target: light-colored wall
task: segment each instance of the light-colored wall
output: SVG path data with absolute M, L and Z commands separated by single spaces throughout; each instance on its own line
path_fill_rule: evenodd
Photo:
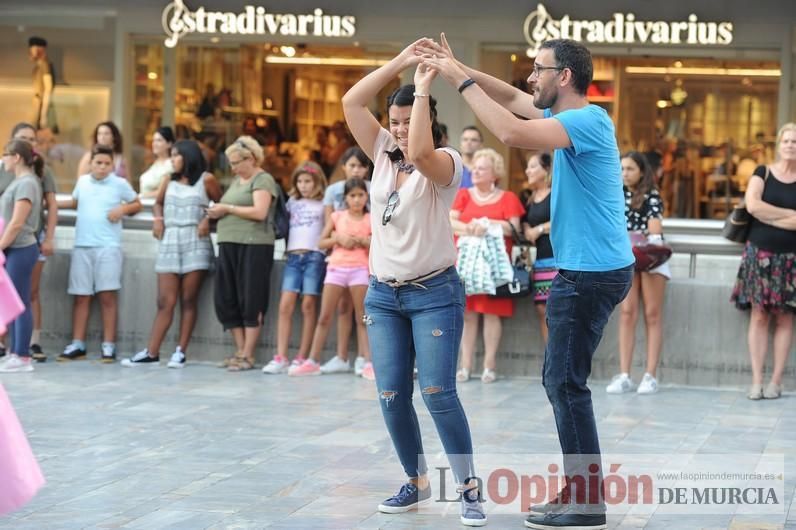
M 746 345 L 748 314 L 736 310 L 729 300 L 740 257 L 699 256 L 696 278 L 688 279 L 688 255 L 675 255 L 671 261 L 673 280 L 668 284 L 664 312 L 664 343 L 659 374 L 660 382 L 708 386 L 745 386 L 751 378 Z M 128 356 L 146 346 L 155 311 L 156 276 L 153 270 L 156 243 L 146 230 L 124 230 L 125 255 L 123 287 L 120 296 L 118 346 L 121 355 Z M 71 338 L 71 299 L 66 292 L 73 228 L 59 227 L 56 239 L 58 247 L 56 255 L 47 262 L 42 281 L 44 323 L 42 337 L 43 347 L 52 354 L 57 354 Z M 517 304 L 514 318 L 504 320 L 504 331 L 498 357 L 498 373 L 505 375 L 540 377 L 544 349 L 539 332 L 539 325 L 531 299 L 522 299 Z M 212 274 L 204 285 L 199 302 L 199 316 L 189 354 L 191 361 L 217 362 L 234 351 L 230 336 L 224 333 L 215 316 L 213 304 L 213 278 Z M 267 362 L 274 353 L 277 309 L 284 261 L 277 261 L 271 276 L 271 297 L 260 346 L 257 350 L 258 363 Z M 617 311 L 615 311 L 593 361 L 593 379 L 607 380 L 618 371 Z M 642 314 L 637 331 L 633 375 L 636 380 L 643 374 L 646 349 Z M 99 310 L 95 302 L 89 328 L 89 357 L 96 357 L 100 343 Z M 179 319 L 175 314 L 175 320 L 161 352 L 165 358 L 174 348 Z M 295 351 L 301 327 L 300 313 L 296 310 L 290 351 Z M 790 356 L 785 385 L 790 387 L 796 372 L 796 356 Z M 323 357 L 329 359 L 335 341 L 334 326 Z M 475 369 L 481 369 L 482 358 L 479 352 Z

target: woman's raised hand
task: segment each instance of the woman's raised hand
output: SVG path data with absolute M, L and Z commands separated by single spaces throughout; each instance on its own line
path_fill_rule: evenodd
M 416 44 L 415 53 L 422 57 L 423 64 L 428 67 L 437 72 L 451 84 L 456 87 L 468 78 L 461 66 L 455 58 L 443 32 L 440 38 L 443 44 L 439 44 L 430 39 L 420 39 Z
M 433 80 L 438 73 L 423 63 L 418 63 L 414 76 L 414 81 L 416 92 L 420 94 L 429 94 L 430 87 Z
M 402 69 L 406 69 L 414 66 L 418 64 L 422 61 L 422 57 L 415 52 L 420 43 L 429 39 L 422 37 L 409 45 L 396 57 L 400 58 Z

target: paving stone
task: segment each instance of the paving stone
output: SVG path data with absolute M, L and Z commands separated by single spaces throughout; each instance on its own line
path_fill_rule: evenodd
M 232 374 L 205 365 L 189 365 L 183 370 L 135 370 L 89 362 L 37 365 L 34 374 L 0 376 L 16 408 L 49 483 L 29 505 L 0 520 L 0 530 L 115 529 L 119 528 L 234 529 L 460 529 L 457 503 L 451 503 L 445 516 L 430 511 L 393 515 L 377 513 L 378 503 L 398 490 L 405 477 L 384 425 L 373 383 L 349 376 L 308 378 L 266 377 L 260 373 Z M 604 453 L 624 455 L 628 463 L 653 473 L 657 466 L 644 455 L 669 455 L 672 459 L 714 454 L 748 454 L 785 455 L 785 513 L 763 516 L 724 514 L 678 515 L 644 505 L 608 513 L 609 529 L 796 529 L 796 423 L 791 394 L 778 400 L 752 404 L 742 392 L 665 386 L 656 396 L 607 395 L 602 381 L 593 385 L 594 406 Z M 518 473 L 539 473 L 534 457 L 558 454 L 560 449 L 551 410 L 539 379 L 504 379 L 487 386 L 475 380 L 459 387 L 473 436 L 476 466 L 502 461 L 517 463 Z M 433 422 L 416 387 L 414 400 L 429 462 L 447 462 Z M 490 528 L 520 528 L 524 517 L 519 508 L 490 504 Z

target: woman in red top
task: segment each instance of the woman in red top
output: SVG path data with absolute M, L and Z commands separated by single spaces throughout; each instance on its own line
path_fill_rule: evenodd
M 483 149 L 476 152 L 473 157 L 472 179 L 473 187 L 459 190 L 454 201 L 450 215 L 455 235 L 483 235 L 486 229 L 476 220 L 485 218 L 502 226 L 507 250 L 510 257 L 512 246 L 510 222 L 519 233 L 520 227 L 520 219 L 525 213 L 524 207 L 517 196 L 509 191 L 504 191 L 497 187 L 497 181 L 505 175 L 505 164 L 502 156 L 492 149 Z M 469 379 L 472 366 L 480 314 L 484 314 L 484 369 L 481 379 L 483 383 L 492 383 L 496 378 L 495 368 L 496 356 L 502 333 L 501 317 L 513 317 L 514 301 L 507 298 L 497 298 L 487 295 L 467 295 L 461 351 L 461 367 L 457 374 L 457 380 L 463 382 Z

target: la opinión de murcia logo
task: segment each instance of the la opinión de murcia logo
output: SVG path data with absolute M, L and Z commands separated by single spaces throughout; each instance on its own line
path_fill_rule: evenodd
M 633 13 L 614 13 L 610 21 L 590 20 L 574 20 L 568 14 L 557 20 L 551 16 L 543 4 L 539 3 L 535 11 L 531 12 L 525 20 L 523 28 L 525 38 L 530 46 L 527 51 L 528 56 L 533 57 L 537 54 L 543 42 L 550 39 L 564 38 L 588 43 L 685 45 L 729 45 L 733 39 L 733 24 L 729 22 L 700 22 L 696 14 L 690 14 L 687 21 L 638 21 Z
M 170 48 L 176 46 L 180 38 L 190 33 L 291 36 L 311 36 L 337 38 L 352 37 L 356 31 L 356 17 L 348 15 L 328 15 L 318 7 L 308 14 L 280 14 L 268 12 L 265 7 L 248 5 L 239 13 L 215 11 L 206 11 L 204 7 L 200 7 L 194 11 L 188 8 L 183 0 L 175 0 L 165 7 L 162 16 L 162 25 L 166 34 L 165 45 Z

